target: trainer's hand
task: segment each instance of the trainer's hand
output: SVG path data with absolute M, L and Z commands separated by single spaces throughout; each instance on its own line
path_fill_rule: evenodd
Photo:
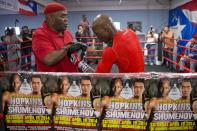
M 68 52 L 71 47 L 71 45 L 69 44 L 65 46 L 64 47 L 65 50 L 68 54 Z
M 73 53 L 79 50 L 86 51 L 87 47 L 88 46 L 81 42 L 77 42 L 69 44 L 68 53 L 67 51 L 69 57 L 72 53 Z

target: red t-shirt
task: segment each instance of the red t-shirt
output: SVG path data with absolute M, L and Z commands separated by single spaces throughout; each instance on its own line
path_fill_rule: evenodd
M 144 60 L 142 50 L 137 36 L 133 31 L 129 29 L 125 29 L 125 30 L 118 32 L 114 35 L 112 47 L 108 47 L 104 49 L 101 61 L 99 63 L 96 70 L 97 73 L 109 73 L 113 64 L 117 64 L 118 68 L 120 73 L 144 72 Z
M 56 32 L 52 31 L 47 25 L 44 21 L 42 25 L 42 26 L 36 30 L 33 36 L 32 42 L 32 46 L 35 57 L 35 61 L 37 66 L 37 70 L 41 72 L 78 72 L 77 66 L 70 62 L 70 59 L 66 56 L 61 60 L 59 62 L 52 66 L 48 66 L 43 62 L 44 58 L 47 54 L 51 52 L 62 48 L 67 44 L 73 41 L 73 38 L 70 32 L 68 31 L 64 31 L 64 35 L 62 36 L 61 36 Z

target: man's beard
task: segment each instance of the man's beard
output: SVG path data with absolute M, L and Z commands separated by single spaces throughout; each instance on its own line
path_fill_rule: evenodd
M 65 24 L 58 27 L 60 28 L 57 28 L 57 32 L 63 32 L 68 28 L 68 24 L 67 23 Z

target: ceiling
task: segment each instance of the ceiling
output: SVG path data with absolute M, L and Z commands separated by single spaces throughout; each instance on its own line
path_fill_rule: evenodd
M 150 9 L 169 9 L 170 4 L 171 0 L 54 0 L 61 3 L 67 6 L 69 10 L 74 11 L 80 11 L 97 10 L 120 10 L 145 9 L 149 8 Z
M 43 6 L 40 6 L 39 7 L 39 12 L 42 12 L 42 9 L 44 5 L 45 5 L 49 2 L 59 2 L 67 6 L 69 11 L 89 11 L 108 10 L 128 10 L 147 9 L 170 9 L 172 4 L 176 2 L 180 3 L 186 1 L 190 1 L 188 0 L 34 0 Z M 0 9 L 0 14 L 17 14 L 17 12 L 3 9 Z

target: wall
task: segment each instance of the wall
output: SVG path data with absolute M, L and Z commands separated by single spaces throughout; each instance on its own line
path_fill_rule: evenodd
M 133 10 L 129 11 L 98 11 L 80 12 L 71 12 L 69 15 L 70 21 L 72 21 L 72 24 L 70 24 L 70 27 L 73 32 L 73 30 L 75 31 L 76 29 L 76 25 L 78 25 L 81 18 L 82 14 L 86 14 L 87 15 L 90 22 L 92 22 L 95 16 L 101 13 L 105 13 L 111 16 L 114 21 L 119 22 L 120 22 L 121 26 L 121 28 L 126 28 L 127 26 L 127 22 L 130 21 L 141 21 L 142 23 L 142 28 L 143 32 L 147 32 L 148 28 L 148 26 L 152 25 L 156 27 L 157 28 L 161 28 L 162 25 L 166 25 L 168 20 L 168 10 Z
M 121 28 L 126 28 L 127 26 L 127 21 L 141 21 L 142 23 L 142 28 L 143 32 L 147 32 L 148 28 L 148 26 L 152 25 L 159 29 L 160 29 L 162 25 L 166 25 L 168 20 L 168 10 L 128 10 L 122 11 L 118 10 L 120 11 L 75 11 L 69 12 L 69 27 L 73 34 L 76 30 L 78 24 L 81 19 L 82 14 L 86 14 L 87 15 L 90 22 L 91 23 L 96 15 L 100 14 L 101 13 L 105 13 L 111 16 L 114 21 L 122 23 L 121 24 Z M 24 25 L 26 25 L 30 27 L 31 28 L 36 28 L 41 25 L 42 21 L 44 20 L 44 16 L 42 14 L 38 16 L 34 17 L 24 16 L 16 14 L 12 14 L 8 15 L 0 15 L 0 35 L 1 35 L 5 32 L 3 32 L 6 26 L 14 26 L 15 22 L 15 18 L 19 20 L 19 23 L 17 23 L 17 26 L 21 27 Z

